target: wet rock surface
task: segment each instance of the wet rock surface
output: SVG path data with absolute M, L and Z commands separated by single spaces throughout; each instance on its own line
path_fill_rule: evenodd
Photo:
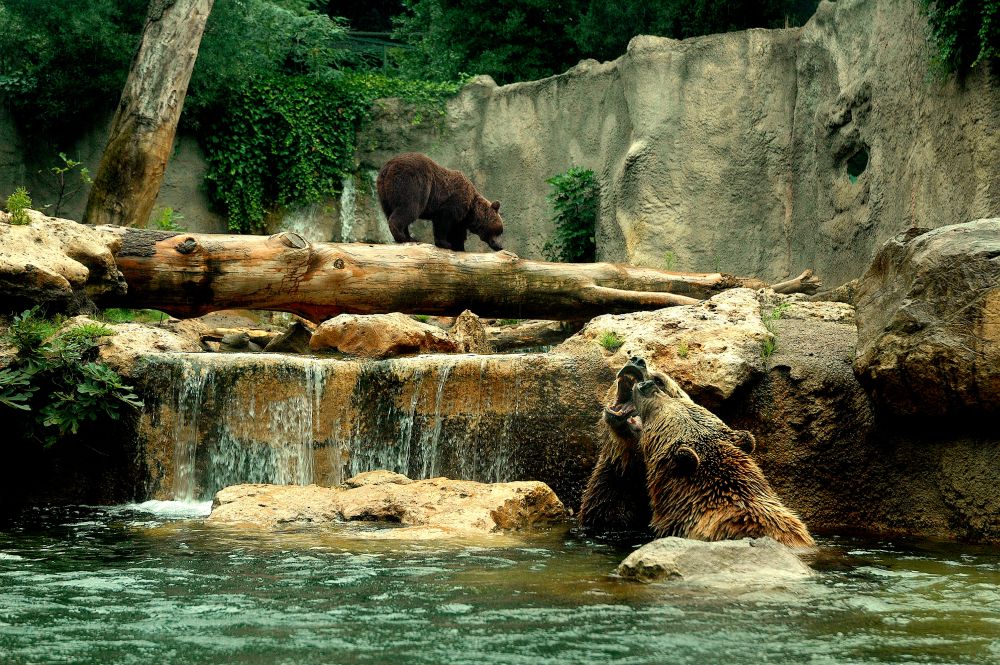
M 1000 217 L 940 228 L 930 231 L 913 230 L 899 235 L 880 249 L 867 273 L 859 280 L 858 295 L 859 344 L 854 370 L 878 402 L 895 415 L 924 418 L 947 415 L 1000 413 Z
M 639 582 L 670 582 L 691 585 L 728 588 L 778 585 L 802 580 L 815 574 L 793 550 L 769 538 L 749 539 L 709 542 L 670 537 L 650 542 L 629 555 L 617 568 L 617 574 L 627 580 Z
M 468 532 L 483 533 L 530 530 L 549 526 L 566 520 L 568 514 L 554 492 L 543 483 L 530 481 L 491 484 L 438 478 L 411 482 L 400 474 L 377 471 L 347 481 L 345 488 L 328 488 L 316 486 L 242 485 L 225 488 L 216 494 L 209 522 L 251 524 L 269 528 L 290 524 L 320 525 L 344 522 L 376 522 L 400 527 L 378 536 L 404 539 L 409 537 L 426 538 L 429 532 L 453 536 Z
M 350 355 L 378 359 L 418 353 L 450 353 L 458 350 L 456 342 L 438 327 L 423 323 L 403 314 L 393 313 L 374 315 L 353 315 L 343 314 L 323 322 L 312 335 L 309 347 L 314 351 L 337 351 Z

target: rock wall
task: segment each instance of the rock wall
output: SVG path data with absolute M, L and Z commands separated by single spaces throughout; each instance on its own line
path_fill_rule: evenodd
M 479 78 L 451 102 L 443 126 L 415 125 L 391 105 L 361 143 L 361 165 L 374 169 L 397 150 L 420 150 L 470 176 L 488 197 L 501 199 L 508 224 L 505 245 L 523 256 L 536 258 L 552 232 L 545 180 L 575 164 L 592 169 L 600 178 L 602 198 L 597 240 L 600 259 L 695 271 L 723 271 L 775 280 L 813 266 L 831 287 L 861 275 L 877 245 L 912 225 L 935 227 L 998 214 L 1000 198 L 1000 85 L 984 66 L 962 82 L 935 78 L 929 67 L 925 21 L 911 0 L 822 2 L 813 18 L 801 29 L 745 31 L 679 41 L 637 36 L 622 57 L 611 63 L 584 62 L 564 74 L 539 81 L 497 87 L 486 77 Z
M 603 192 L 597 234 L 599 259 L 694 271 L 722 271 L 774 280 L 813 266 L 831 288 L 862 274 L 876 246 L 910 226 L 932 228 L 1000 214 L 1000 81 L 983 66 L 963 81 L 933 75 L 928 62 L 927 25 L 913 0 L 842 0 L 821 2 L 814 17 L 802 28 L 735 32 L 680 41 L 646 36 L 634 38 L 625 55 L 612 62 L 584 61 L 566 73 L 546 79 L 497 87 L 489 77 L 479 77 L 448 103 L 445 118 L 420 121 L 393 100 L 384 101 L 373 125 L 359 139 L 357 172 L 344 181 L 344 195 L 271 217 L 268 230 L 291 229 L 314 241 L 388 242 L 391 238 L 374 194 L 374 174 L 389 156 L 416 149 L 468 174 L 487 197 L 500 199 L 507 224 L 504 246 L 527 258 L 539 258 L 553 231 L 546 179 L 575 165 L 595 170 Z M 196 232 L 223 231 L 225 222 L 209 209 L 201 183 L 205 163 L 191 137 L 180 137 L 154 214 L 168 205 L 184 215 L 183 226 Z M 38 172 L 54 164 L 56 157 L 22 146 L 6 115 L 0 111 L 0 192 L 27 183 L 39 204 L 54 201 L 51 185 Z M 68 154 L 96 169 L 106 129 L 90 131 Z M 83 192 L 64 206 L 64 216 L 78 219 L 85 201 Z M 431 240 L 429 222 L 413 227 L 419 239 Z M 469 250 L 488 251 L 474 236 Z

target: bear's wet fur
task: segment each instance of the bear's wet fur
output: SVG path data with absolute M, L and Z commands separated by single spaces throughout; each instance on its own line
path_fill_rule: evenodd
M 418 153 L 404 153 L 391 158 L 381 169 L 377 178 L 377 188 L 380 204 L 387 218 L 391 233 L 397 243 L 414 242 L 408 228 L 418 217 L 432 221 L 435 246 L 463 252 L 468 232 L 473 232 L 495 251 L 503 250 L 498 237 L 503 233 L 503 221 L 499 214 L 500 201 L 491 202 L 477 192 L 472 182 L 459 171 L 442 167 L 425 155 Z
M 662 375 L 637 383 L 633 389 L 633 401 L 641 426 L 638 447 L 646 467 L 646 486 L 652 511 L 651 528 L 658 537 L 674 536 L 710 541 L 768 536 L 788 546 L 799 547 L 813 546 L 814 542 L 802 521 L 781 502 L 746 449 L 752 450 L 753 438 L 749 433 L 733 431 L 708 410 L 696 404 L 673 380 Z
M 582 497 L 578 518 L 581 526 L 590 532 L 605 533 L 640 532 L 648 534 L 651 515 L 650 502 L 646 487 L 646 467 L 639 449 L 639 431 L 635 424 L 635 412 L 632 396 L 634 385 L 649 378 L 650 374 L 643 359 L 634 358 L 619 371 L 615 381 L 609 389 L 598 429 L 600 440 L 599 456 Z

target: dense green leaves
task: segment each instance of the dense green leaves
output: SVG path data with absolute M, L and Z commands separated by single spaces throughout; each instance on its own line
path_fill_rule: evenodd
M 83 423 L 120 418 L 126 409 L 137 409 L 143 405 L 138 397 L 116 372 L 96 360 L 98 339 L 115 333 L 112 329 L 100 323 L 89 323 L 76 326 L 57 334 L 58 323 L 40 317 L 36 308 L 15 316 L 2 340 L 15 348 L 17 356 L 8 366 L 0 370 L 0 411 L 5 421 L 22 430 L 24 435 L 38 439 L 48 446 L 65 436 L 77 433 Z
M 372 102 L 379 97 L 399 96 L 427 112 L 440 112 L 443 98 L 456 92 L 459 85 L 398 80 L 371 72 L 328 77 L 304 75 L 253 79 L 229 95 L 216 121 L 209 125 L 205 140 L 209 164 L 207 179 L 211 196 L 227 214 L 231 231 L 259 232 L 269 210 L 276 206 L 309 203 L 338 192 L 343 177 L 353 169 L 353 157 L 358 127 L 369 115 Z
M 599 189 L 593 170 L 586 170 L 579 167 L 572 167 L 568 171 L 546 180 L 554 188 L 548 199 L 555 211 L 555 229 L 554 238 L 544 246 L 543 251 L 550 260 L 570 262 L 594 262 L 596 249 L 595 238 L 596 222 L 599 200 Z
M 613 59 L 622 54 L 633 35 L 650 34 L 679 38 L 756 27 L 777 27 L 787 24 L 801 24 L 815 10 L 816 0 L 651 0 L 643 3 L 626 0 L 505 0 L 404 0 L 405 12 L 396 17 L 396 36 L 414 48 L 398 54 L 402 69 L 410 75 L 436 79 L 454 78 L 462 72 L 489 74 L 500 83 L 541 78 L 564 70 L 584 58 Z
M 6 92 L 13 111 L 21 125 L 37 134 L 61 133 L 74 126 L 90 123 L 98 112 L 111 108 L 119 98 L 146 13 L 148 0 L 0 0 L 0 33 L 4 36 L 0 52 L 0 93 Z
M 935 51 L 934 62 L 945 71 L 963 73 L 985 61 L 1000 58 L 1000 0 L 919 0 L 927 16 Z

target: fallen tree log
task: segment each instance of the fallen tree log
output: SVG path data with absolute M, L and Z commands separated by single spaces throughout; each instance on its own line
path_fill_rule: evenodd
M 191 317 L 222 309 L 260 309 L 292 312 L 317 322 L 342 313 L 370 314 L 391 312 L 456 315 L 466 308 L 486 317 L 580 320 L 607 313 L 620 313 L 694 303 L 723 290 L 739 286 L 764 287 L 763 282 L 720 274 L 675 273 L 608 263 L 570 264 L 523 260 L 509 252 L 485 253 L 458 253 L 425 244 L 395 244 L 389 245 L 310 243 L 292 232 L 261 236 L 178 233 L 119 227 L 102 227 L 120 235 L 123 243 L 115 258 L 128 286 L 128 293 L 101 304 L 137 308 L 154 308 L 179 317 Z

